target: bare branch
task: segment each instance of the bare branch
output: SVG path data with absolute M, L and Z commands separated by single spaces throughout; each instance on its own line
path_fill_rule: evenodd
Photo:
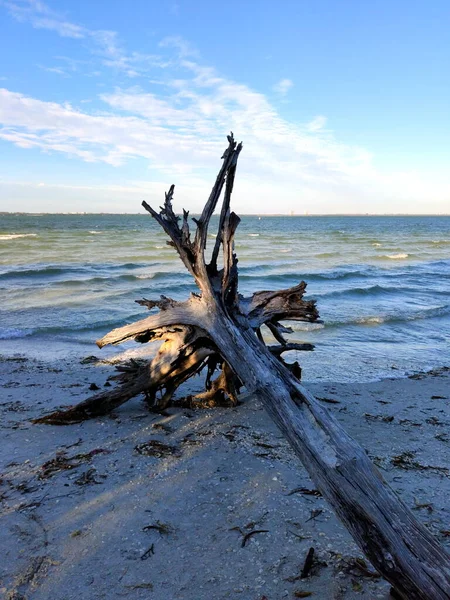
M 241 143 L 236 145 L 232 132 L 228 137 L 229 145 L 222 157 L 224 162 L 220 170 L 208 200 L 199 219 L 195 221 L 197 225 L 197 229 L 194 242 L 195 252 L 198 259 L 203 256 L 203 252 L 206 246 L 207 235 L 209 222 L 218 202 L 227 174 L 231 168 L 236 168 L 237 160 L 242 147 Z
M 274 346 L 268 346 L 268 350 L 275 356 L 279 357 L 283 353 L 291 351 L 313 351 L 315 347 L 313 344 L 307 343 L 286 343 L 286 344 Z
M 160 300 L 149 300 L 144 298 L 141 300 L 135 300 L 136 303 L 142 306 L 146 306 L 150 310 L 156 307 L 163 311 L 174 307 L 179 303 L 176 301 L 161 294 Z
M 164 230 L 171 240 L 169 244 L 175 247 L 182 261 L 196 279 L 196 274 L 194 266 L 195 261 L 192 246 L 189 235 L 189 229 L 187 223 L 187 214 L 184 210 L 183 228 L 181 230 L 177 222 L 181 219 L 173 212 L 172 201 L 175 187 L 173 184 L 165 195 L 165 202 L 163 207 L 160 207 L 160 213 L 157 212 L 144 200 L 141 205 L 145 208 Z
M 233 212 L 226 215 L 223 230 L 223 249 L 224 265 L 222 281 L 222 296 L 224 303 L 233 308 L 237 301 L 238 277 L 237 265 L 238 261 L 234 251 L 234 234 L 240 222 L 240 218 Z
M 134 378 L 120 386 L 110 391 L 105 391 L 90 397 L 75 406 L 65 409 L 56 411 L 42 417 L 33 420 L 34 423 L 40 423 L 52 425 L 67 425 L 81 422 L 85 420 L 107 414 L 120 406 L 132 398 L 149 390 L 153 383 L 150 369 L 148 365 L 146 369 L 142 369 Z
M 307 284 L 303 281 L 297 285 L 291 288 L 277 291 L 268 291 L 258 292 L 248 299 L 240 299 L 240 306 L 241 312 L 247 316 L 253 328 L 258 327 L 264 323 L 275 323 L 280 320 L 289 320 L 313 322 L 318 322 L 319 318 L 315 300 L 304 301 L 303 297 Z
M 157 314 L 148 317 L 137 322 L 114 329 L 96 342 L 98 347 L 100 348 L 110 344 L 117 344 L 132 339 L 149 334 L 163 327 L 178 325 L 190 325 L 202 328 L 206 325 L 202 308 L 199 297 L 192 296 L 188 301 L 177 304 L 169 309 L 164 310 Z
M 243 145 L 241 144 L 235 149 L 235 158 L 233 164 L 230 166 L 226 180 L 224 199 L 221 210 L 215 244 L 209 266 L 210 270 L 213 274 L 217 272 L 217 261 L 220 245 L 223 240 L 223 233 L 225 221 L 229 211 L 231 199 L 231 195 L 233 190 L 238 157 Z

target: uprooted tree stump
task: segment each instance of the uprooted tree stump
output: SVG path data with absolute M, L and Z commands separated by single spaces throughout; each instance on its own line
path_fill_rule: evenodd
M 144 393 L 151 407 L 160 410 L 168 405 L 178 387 L 187 379 L 205 369 L 205 391 L 190 400 L 201 404 L 236 403 L 239 391 L 243 387 L 258 396 L 303 463 L 317 487 L 331 505 L 372 564 L 404 600 L 450 600 L 450 557 L 428 530 L 417 521 L 411 512 L 384 480 L 365 452 L 343 429 L 300 382 L 299 363 L 288 364 L 281 355 L 289 350 L 312 350 L 312 345 L 288 343 L 283 334 L 290 330 L 279 323 L 283 320 L 318 321 L 318 314 L 314 301 L 304 301 L 305 282 L 287 290 L 258 292 L 248 299 L 238 294 L 237 258 L 234 252 L 234 237 L 240 218 L 230 210 L 230 201 L 241 144 L 237 145 L 231 134 L 214 187 L 200 217 L 195 220 L 195 234 L 191 236 L 187 211 L 183 212 L 181 227 L 172 207 L 173 185 L 166 194 L 164 205 L 158 213 L 144 201 L 143 206 L 163 228 L 184 264 L 195 280 L 200 292 L 182 303 L 162 296 L 160 300 L 138 300 L 140 304 L 158 312 L 138 322 L 115 329 L 96 343 L 100 347 L 133 339 L 139 342 L 162 341 L 158 353 L 147 365 L 136 363 L 124 367 L 120 375 L 121 385 L 111 391 L 98 394 L 71 408 L 35 420 L 40 423 L 69 424 L 107 413 L 136 395 Z M 209 223 L 225 185 L 225 189 L 216 237 L 208 263 L 205 255 Z M 261 329 L 265 324 L 279 344 L 272 346 L 266 345 Z

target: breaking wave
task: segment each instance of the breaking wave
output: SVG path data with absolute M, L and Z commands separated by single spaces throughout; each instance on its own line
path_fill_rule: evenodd
M 19 238 L 33 237 L 37 237 L 37 233 L 23 234 L 17 234 L 13 233 L 15 234 L 1 234 L 0 237 L 0 241 L 6 241 Z
M 391 323 L 402 323 L 425 320 L 450 315 L 450 305 L 441 305 L 443 306 L 434 307 L 417 311 L 412 313 L 396 314 L 374 315 L 361 316 L 355 318 L 331 320 L 326 323 L 325 326 L 334 327 L 338 327 L 352 325 L 377 325 Z
M 394 260 L 399 260 L 408 258 L 409 254 L 405 253 L 396 253 L 398 254 L 385 255 L 384 258 L 386 258 Z

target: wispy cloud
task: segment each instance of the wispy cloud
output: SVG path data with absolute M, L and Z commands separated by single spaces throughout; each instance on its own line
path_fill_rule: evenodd
M 308 131 L 315 132 L 322 130 L 325 126 L 328 118 L 322 115 L 317 115 L 313 120 L 308 123 L 306 127 L 307 127 Z
M 198 51 L 188 42 L 180 36 L 168 36 L 162 40 L 159 44 L 160 47 L 164 47 L 175 48 L 178 52 L 178 56 L 181 58 L 186 58 L 191 57 L 198 58 L 199 56 Z
M 46 4 L 37 0 L 3 0 L 3 4 L 8 10 L 11 16 L 19 21 L 30 23 L 34 28 L 50 30 L 62 37 L 77 39 L 88 43 L 92 54 L 100 58 L 103 65 L 122 71 L 131 78 L 148 73 L 150 68 L 164 66 L 164 60 L 157 54 L 147 54 L 135 52 L 127 53 L 120 42 L 117 32 L 108 30 L 92 29 L 76 23 L 71 22 L 62 14 L 49 8 Z
M 0 137 L 22 147 L 38 147 L 45 151 L 60 152 L 91 162 L 99 161 L 118 166 L 135 157 L 147 159 L 152 168 L 165 173 L 191 173 L 191 177 L 201 177 L 205 170 L 215 166 L 223 144 L 224 133 L 231 128 L 246 141 L 245 166 L 248 175 L 258 178 L 262 172 L 267 179 L 290 181 L 295 185 L 330 182 L 341 184 L 368 166 L 370 158 L 366 151 L 338 144 L 331 136 L 323 137 L 305 127 L 296 127 L 282 119 L 264 96 L 243 85 L 221 77 L 213 69 L 190 62 L 184 65 L 184 78 L 170 81 L 159 95 L 147 92 L 138 87 L 117 90 L 100 96 L 109 111 L 98 114 L 88 113 L 68 105 L 42 101 L 4 89 L 0 91 Z
M 3 4 L 14 18 L 19 21 L 31 23 L 33 27 L 40 29 L 46 29 L 54 31 L 63 37 L 79 39 L 86 37 L 90 31 L 86 28 L 70 22 L 58 13 L 52 10 L 45 4 L 37 0 L 3 0 Z
M 63 68 L 59 67 L 49 67 L 41 65 L 37 65 L 40 69 L 45 71 L 63 76 L 67 76 L 67 73 Z
M 330 206 L 343 203 L 355 211 L 362 209 L 367 198 L 383 196 L 387 201 L 404 192 L 429 195 L 429 188 L 407 174 L 383 175 L 374 168 L 371 155 L 365 149 L 340 143 L 326 124 L 326 116 L 320 115 L 303 124 L 283 119 L 268 97 L 247 85 L 222 76 L 215 68 L 203 64 L 194 49 L 180 37 L 165 38 L 159 45 L 165 55 L 139 53 L 125 49 L 116 32 L 91 29 L 72 23 L 37 0 L 8 0 L 6 4 L 14 18 L 77 40 L 91 43 L 90 70 L 99 62 L 105 67 L 136 77 L 151 70 L 152 76 L 140 81 L 142 86 L 122 87 L 107 91 L 95 99 L 103 104 L 89 112 L 85 103 L 75 106 L 42 100 L 7 89 L 0 89 L 0 138 L 23 148 L 37 148 L 44 152 L 61 154 L 91 163 L 100 162 L 118 168 L 138 158 L 147 162 L 153 181 L 180 181 L 192 197 L 191 209 L 199 209 L 207 189 L 223 148 L 224 136 L 230 129 L 245 142 L 245 151 L 240 162 L 241 177 L 236 187 L 237 207 L 241 201 L 248 212 L 282 212 L 308 210 L 312 212 L 330 212 Z M 294 84 L 290 79 L 282 79 L 273 87 L 279 96 L 285 97 Z M 73 72 L 85 67 L 83 62 L 61 57 Z M 448 193 L 448 187 L 436 189 L 436 194 Z M 145 190 L 155 192 L 156 188 L 145 185 Z M 58 67 L 46 67 L 57 72 Z M 158 183 L 158 192 L 164 184 Z
M 278 94 L 283 97 L 286 96 L 294 84 L 293 84 L 292 80 L 288 79 L 284 78 L 286 79 L 282 79 L 273 86 L 273 90 Z

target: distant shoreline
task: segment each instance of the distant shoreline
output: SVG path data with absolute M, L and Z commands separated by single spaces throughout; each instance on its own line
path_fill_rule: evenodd
M 375 217 L 409 217 L 413 218 L 420 217 L 450 217 L 450 213 L 428 213 L 424 214 L 418 213 L 328 213 L 296 214 L 281 213 L 238 213 L 243 217 L 275 217 L 312 218 L 319 217 L 367 217 L 371 218 Z M 140 216 L 147 217 L 148 215 L 144 212 L 122 212 L 118 213 L 98 212 L 61 212 L 57 213 L 49 212 L 27 212 L 5 211 L 0 211 L 0 215 L 31 216 L 118 216 L 122 215 L 133 216 Z M 191 215 L 195 216 L 201 214 L 193 212 Z

